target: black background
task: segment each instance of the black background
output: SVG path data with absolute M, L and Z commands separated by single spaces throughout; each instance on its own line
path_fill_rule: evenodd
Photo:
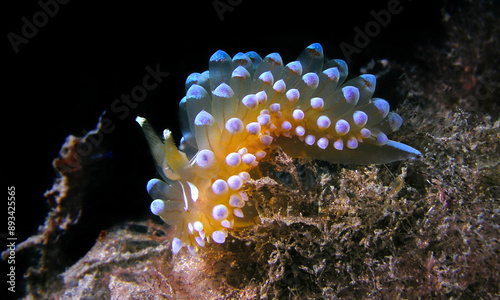
M 0 18 L 3 22 L 1 35 L 2 83 L 2 136 L 3 160 L 1 171 L 6 186 L 16 186 L 16 234 L 18 242 L 37 232 L 48 210 L 43 194 L 53 184 L 55 173 L 51 165 L 66 137 L 71 134 L 81 136 L 84 130 L 93 130 L 102 111 L 107 110 L 117 130 L 106 136 L 102 146 L 109 157 L 97 158 L 103 167 L 88 192 L 95 219 L 94 226 L 82 231 L 82 240 L 75 244 L 75 259 L 89 250 L 99 232 L 119 222 L 149 218 L 149 199 L 145 190 L 147 179 L 157 176 L 145 140 L 134 119 L 137 114 L 149 119 L 158 132 L 170 127 L 179 140 L 177 106 L 184 93 L 184 82 L 189 73 L 206 71 L 211 54 L 221 48 L 230 55 L 253 50 L 264 56 L 272 52 L 279 52 L 285 63 L 294 60 L 305 47 L 314 42 L 322 43 L 326 57 L 345 59 L 339 45 L 342 41 L 353 45 L 355 25 L 363 29 L 366 23 L 374 20 L 369 11 L 387 9 L 387 1 L 360 2 L 356 1 L 242 1 L 220 16 L 214 7 L 214 1 L 140 1 L 127 2 L 121 1 L 72 1 L 59 7 L 58 13 L 48 21 L 28 43 L 20 45 L 16 54 L 7 36 L 10 32 L 21 35 L 23 16 L 30 20 L 41 8 L 37 1 L 19 1 L 2 5 Z M 373 59 L 387 58 L 393 61 L 423 64 L 416 51 L 427 44 L 439 44 L 443 41 L 441 1 L 402 1 L 403 12 L 392 16 L 391 22 L 358 54 L 353 54 L 349 66 L 351 76 L 359 73 L 359 68 Z M 170 75 L 122 121 L 110 108 L 112 102 L 142 82 L 147 66 L 157 66 Z M 0 218 L 0 233 L 6 232 L 6 226 L 6 218 Z M 390 99 L 392 104 L 404 99 Z M 6 203 L 3 215 L 8 216 Z

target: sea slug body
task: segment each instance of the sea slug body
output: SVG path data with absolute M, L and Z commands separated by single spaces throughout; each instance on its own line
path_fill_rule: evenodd
M 179 108 L 183 136 L 179 149 L 175 146 L 171 132 L 165 129 L 162 141 L 144 118 L 137 117 L 137 122 L 142 126 L 162 180 L 152 178 L 147 185 L 148 192 L 154 200 L 151 204 L 152 213 L 161 217 L 165 223 L 176 227 L 175 236 L 172 242 L 172 251 L 176 253 L 185 246 L 193 253 L 208 242 L 224 243 L 230 229 L 248 226 L 250 222 L 245 215 L 249 196 L 244 191 L 245 182 L 250 179 L 249 171 L 259 164 L 271 147 L 279 146 L 292 157 L 304 157 L 347 164 L 380 164 L 419 156 L 421 152 L 411 147 L 388 139 L 386 135 L 399 129 L 403 120 L 398 114 L 389 111 L 389 103 L 385 100 L 372 97 L 375 91 L 376 77 L 367 73 L 347 81 L 347 66 L 345 62 L 337 59 L 325 61 L 321 45 L 316 43 L 306 48 L 297 60 L 284 65 L 279 53 L 272 53 L 262 58 L 256 52 L 238 53 L 232 58 L 226 52 L 219 50 L 210 57 L 208 72 L 190 74 L 186 81 L 186 96 L 180 101 Z

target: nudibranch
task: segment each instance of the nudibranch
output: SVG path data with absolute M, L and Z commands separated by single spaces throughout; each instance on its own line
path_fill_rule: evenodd
M 249 196 L 244 191 L 245 184 L 250 178 L 249 171 L 257 166 L 269 151 L 270 147 L 279 146 L 292 157 L 303 157 L 345 164 L 379 164 L 421 156 L 419 151 L 409 146 L 388 139 L 387 134 L 397 130 L 402 124 L 402 117 L 391 111 L 387 100 L 372 97 L 375 91 L 376 79 L 375 75 L 365 74 L 346 81 L 348 70 L 345 61 L 337 59 L 325 61 L 321 44 L 316 43 L 307 47 L 296 60 L 285 65 L 278 53 L 272 53 L 262 58 L 255 52 L 238 53 L 232 58 L 220 49 L 210 57 L 208 72 L 190 74 L 186 81 L 186 95 L 179 103 L 182 137 L 179 149 L 175 145 L 172 134 L 168 129 L 163 131 L 163 142 L 144 118 L 138 116 L 136 121 L 140 124 L 145 134 L 162 180 L 152 178 L 147 185 L 148 192 L 154 200 L 150 207 L 153 214 L 161 217 L 165 223 L 176 227 L 175 236 L 172 241 L 172 250 L 175 254 L 185 245 L 192 254 L 209 242 L 224 243 L 230 229 L 248 226 L 249 222 L 245 216 Z

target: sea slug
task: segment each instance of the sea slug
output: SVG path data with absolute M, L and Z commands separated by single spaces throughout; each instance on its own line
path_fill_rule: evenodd
M 179 103 L 182 135 L 179 150 L 175 145 L 171 132 L 166 128 L 162 141 L 143 117 L 136 119 L 144 131 L 162 180 L 152 178 L 147 185 L 148 194 L 155 200 L 150 204 L 152 213 L 161 217 L 165 223 L 176 227 L 171 250 L 176 253 L 185 246 L 193 253 L 208 242 L 224 243 L 230 229 L 248 226 L 249 222 L 245 217 L 248 196 L 244 190 L 245 182 L 250 179 L 249 171 L 259 164 L 271 147 L 279 146 L 292 157 L 303 157 L 347 164 L 379 164 L 420 156 L 420 152 L 412 147 L 388 139 L 387 134 L 399 129 L 403 120 L 398 114 L 389 111 L 389 103 L 385 100 L 373 97 L 376 81 L 375 75 L 365 74 L 345 82 L 348 72 L 346 63 L 338 59 L 325 61 L 321 45 L 316 43 L 307 47 L 297 60 L 284 65 L 279 53 L 272 53 L 262 58 L 256 52 L 238 53 L 232 58 L 222 50 L 215 52 L 210 59 L 208 72 L 190 74 L 186 81 L 186 95 Z

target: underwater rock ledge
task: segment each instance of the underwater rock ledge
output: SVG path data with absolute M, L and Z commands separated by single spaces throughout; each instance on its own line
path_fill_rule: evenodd
M 448 131 L 451 136 L 467 129 L 471 133 L 468 140 L 453 139 L 445 143 L 436 143 L 436 137 L 421 140 L 428 154 L 423 159 L 382 166 L 341 166 L 308 159 L 292 159 L 279 149 L 272 151 L 253 172 L 261 172 L 262 178 L 249 182 L 247 190 L 261 219 L 260 224 L 232 233 L 224 244 L 211 244 L 195 256 L 184 250 L 173 256 L 171 249 L 172 228 L 152 221 L 123 223 L 103 232 L 92 249 L 79 261 L 56 277 L 61 278 L 58 285 L 51 285 L 45 292 L 57 298 L 156 299 L 201 298 L 206 299 L 297 299 L 306 295 L 313 298 L 354 298 L 369 295 L 374 298 L 430 297 L 434 295 L 487 297 L 498 292 L 495 282 L 500 278 L 495 259 L 500 249 L 498 242 L 498 205 L 493 202 L 499 190 L 485 188 L 499 178 L 499 165 L 483 155 L 499 145 L 500 121 L 493 123 L 487 117 L 471 128 L 464 121 L 465 116 L 456 113 L 437 116 L 434 128 L 428 128 L 430 135 Z M 488 159 L 475 176 L 463 177 L 464 172 L 473 172 L 477 159 Z M 450 192 L 455 188 L 446 184 L 460 179 L 464 189 L 453 197 Z M 464 153 L 459 149 L 472 143 L 480 143 L 485 147 Z M 472 203 L 465 189 L 481 191 Z M 442 177 L 454 169 L 450 178 Z M 450 124 L 444 130 L 440 124 Z

